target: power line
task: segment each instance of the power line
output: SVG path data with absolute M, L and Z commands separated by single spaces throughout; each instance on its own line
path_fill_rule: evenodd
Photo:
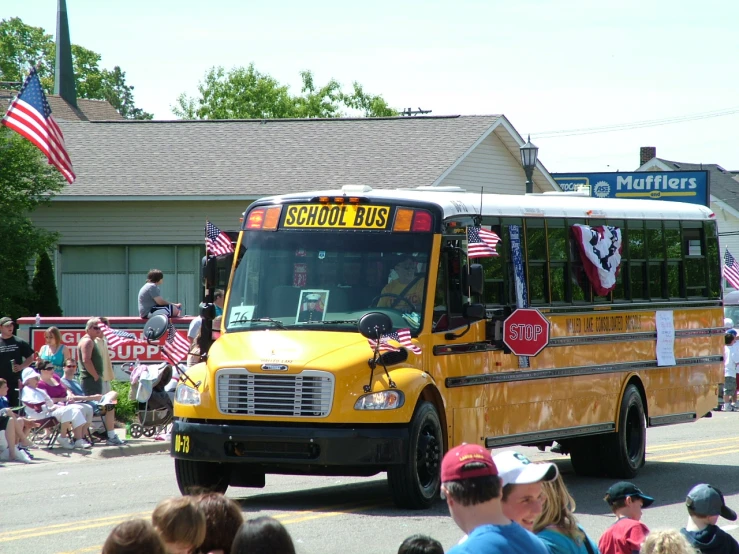
M 595 127 L 542 132 L 540 133 L 531 133 L 537 140 L 545 138 L 574 136 L 601 133 L 615 132 L 643 128 L 654 127 L 719 117 L 723 117 L 739 113 L 739 106 L 735 107 L 712 111 L 666 118 L 640 121 L 627 123 L 607 125 Z

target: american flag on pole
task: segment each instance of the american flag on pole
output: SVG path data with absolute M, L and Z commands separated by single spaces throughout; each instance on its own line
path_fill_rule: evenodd
M 167 336 L 164 344 L 162 348 L 166 354 L 176 362 L 179 362 L 186 357 L 190 349 L 189 341 L 179 334 L 171 323 L 168 326 Z
M 234 251 L 230 238 L 217 227 L 208 221 L 206 223 L 205 235 L 206 249 L 211 255 L 217 256 L 227 254 Z
M 500 239 L 496 233 L 479 227 L 468 227 L 467 231 L 468 239 L 468 258 L 494 257 L 498 255 L 496 247 Z
M 723 276 L 730 285 L 736 289 L 739 289 L 739 264 L 735 258 L 729 253 L 728 248 L 725 250 L 724 263 L 722 271 Z
M 379 352 L 397 352 L 401 349 L 389 343 L 390 340 L 395 341 L 405 348 L 416 354 L 420 354 L 422 350 L 416 345 L 412 343 L 410 330 L 408 328 L 404 328 L 397 331 L 381 335 L 379 343 Z M 376 347 L 377 341 L 370 338 L 368 341 L 369 345 L 374 349 Z
M 17 132 L 41 150 L 48 159 L 48 163 L 56 167 L 70 184 L 74 182 L 75 176 L 70 158 L 66 150 L 63 134 L 51 114 L 51 109 L 42 89 L 36 69 L 32 67 L 18 95 L 12 102 L 1 122 L 5 126 Z
M 117 348 L 118 346 L 132 342 L 140 343 L 145 342 L 129 332 L 121 330 L 115 330 L 100 322 L 99 326 L 105 338 L 107 343 L 110 348 Z

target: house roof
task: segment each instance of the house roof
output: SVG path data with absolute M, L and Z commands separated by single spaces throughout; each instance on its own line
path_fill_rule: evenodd
M 733 208 L 739 211 L 739 181 L 736 172 L 729 171 L 717 164 L 701 164 L 680 162 L 672 161 L 661 158 L 654 158 L 644 164 L 639 169 L 652 165 L 656 165 L 668 171 L 694 171 L 707 170 L 710 175 L 710 195 L 724 202 Z
M 123 116 L 121 116 L 109 102 L 101 100 L 94 100 L 77 98 L 77 103 L 78 107 L 76 108 L 58 95 L 46 95 L 54 118 L 57 122 L 68 121 L 79 121 L 124 120 Z M 5 89 L 0 89 L 0 111 L 5 112 L 12 101 L 18 93 L 18 91 Z
M 166 121 L 68 122 L 61 124 L 77 177 L 74 184 L 65 188 L 54 200 L 93 200 L 165 197 L 176 199 L 207 197 L 212 199 L 253 198 L 296 191 L 339 187 L 345 184 L 365 184 L 377 188 L 417 187 L 436 184 L 485 137 L 494 131 L 512 155 L 519 159 L 518 147 L 525 143 L 503 115 L 372 118 Z M 533 180 L 543 190 L 559 190 L 550 176 L 540 164 Z

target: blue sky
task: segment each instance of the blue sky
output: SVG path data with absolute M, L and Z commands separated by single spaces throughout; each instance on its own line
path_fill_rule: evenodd
M 72 41 L 102 54 L 101 67 L 121 66 L 134 89 L 136 104 L 160 119 L 174 118 L 169 109 L 180 93 L 194 94 L 208 67 L 219 65 L 229 68 L 250 64 L 299 92 L 300 70 L 312 70 L 319 85 L 333 77 L 348 87 L 353 80 L 362 84 L 367 92 L 382 94 L 394 108 L 432 109 L 434 115 L 504 113 L 521 134 L 530 136 L 540 149 L 540 159 L 551 172 L 634 170 L 638 166 L 640 146 L 656 146 L 658 156 L 676 161 L 721 164 L 724 168 L 739 170 L 737 131 L 739 127 L 739 80 L 733 24 L 739 20 L 739 3 L 713 0 L 690 2 L 627 0 L 610 3 L 566 0 L 408 1 L 338 2 L 333 0 L 257 2 L 252 1 L 130 0 L 123 2 L 92 0 L 67 0 Z M 0 18 L 18 17 L 55 35 L 56 0 L 5 0 L 0 9 Z M 659 119 L 661 124 L 623 131 L 560 136 L 548 132 L 629 124 Z M 696 115 L 695 120 L 665 125 L 666 120 Z M 719 117 L 704 117 L 708 112 L 731 112 Z

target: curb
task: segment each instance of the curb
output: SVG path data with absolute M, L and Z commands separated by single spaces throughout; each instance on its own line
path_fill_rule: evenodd
M 170 448 L 170 441 L 157 441 L 155 442 L 134 445 L 116 446 L 107 446 L 103 448 L 93 448 L 90 457 L 95 458 L 113 458 L 164 452 L 169 452 Z

